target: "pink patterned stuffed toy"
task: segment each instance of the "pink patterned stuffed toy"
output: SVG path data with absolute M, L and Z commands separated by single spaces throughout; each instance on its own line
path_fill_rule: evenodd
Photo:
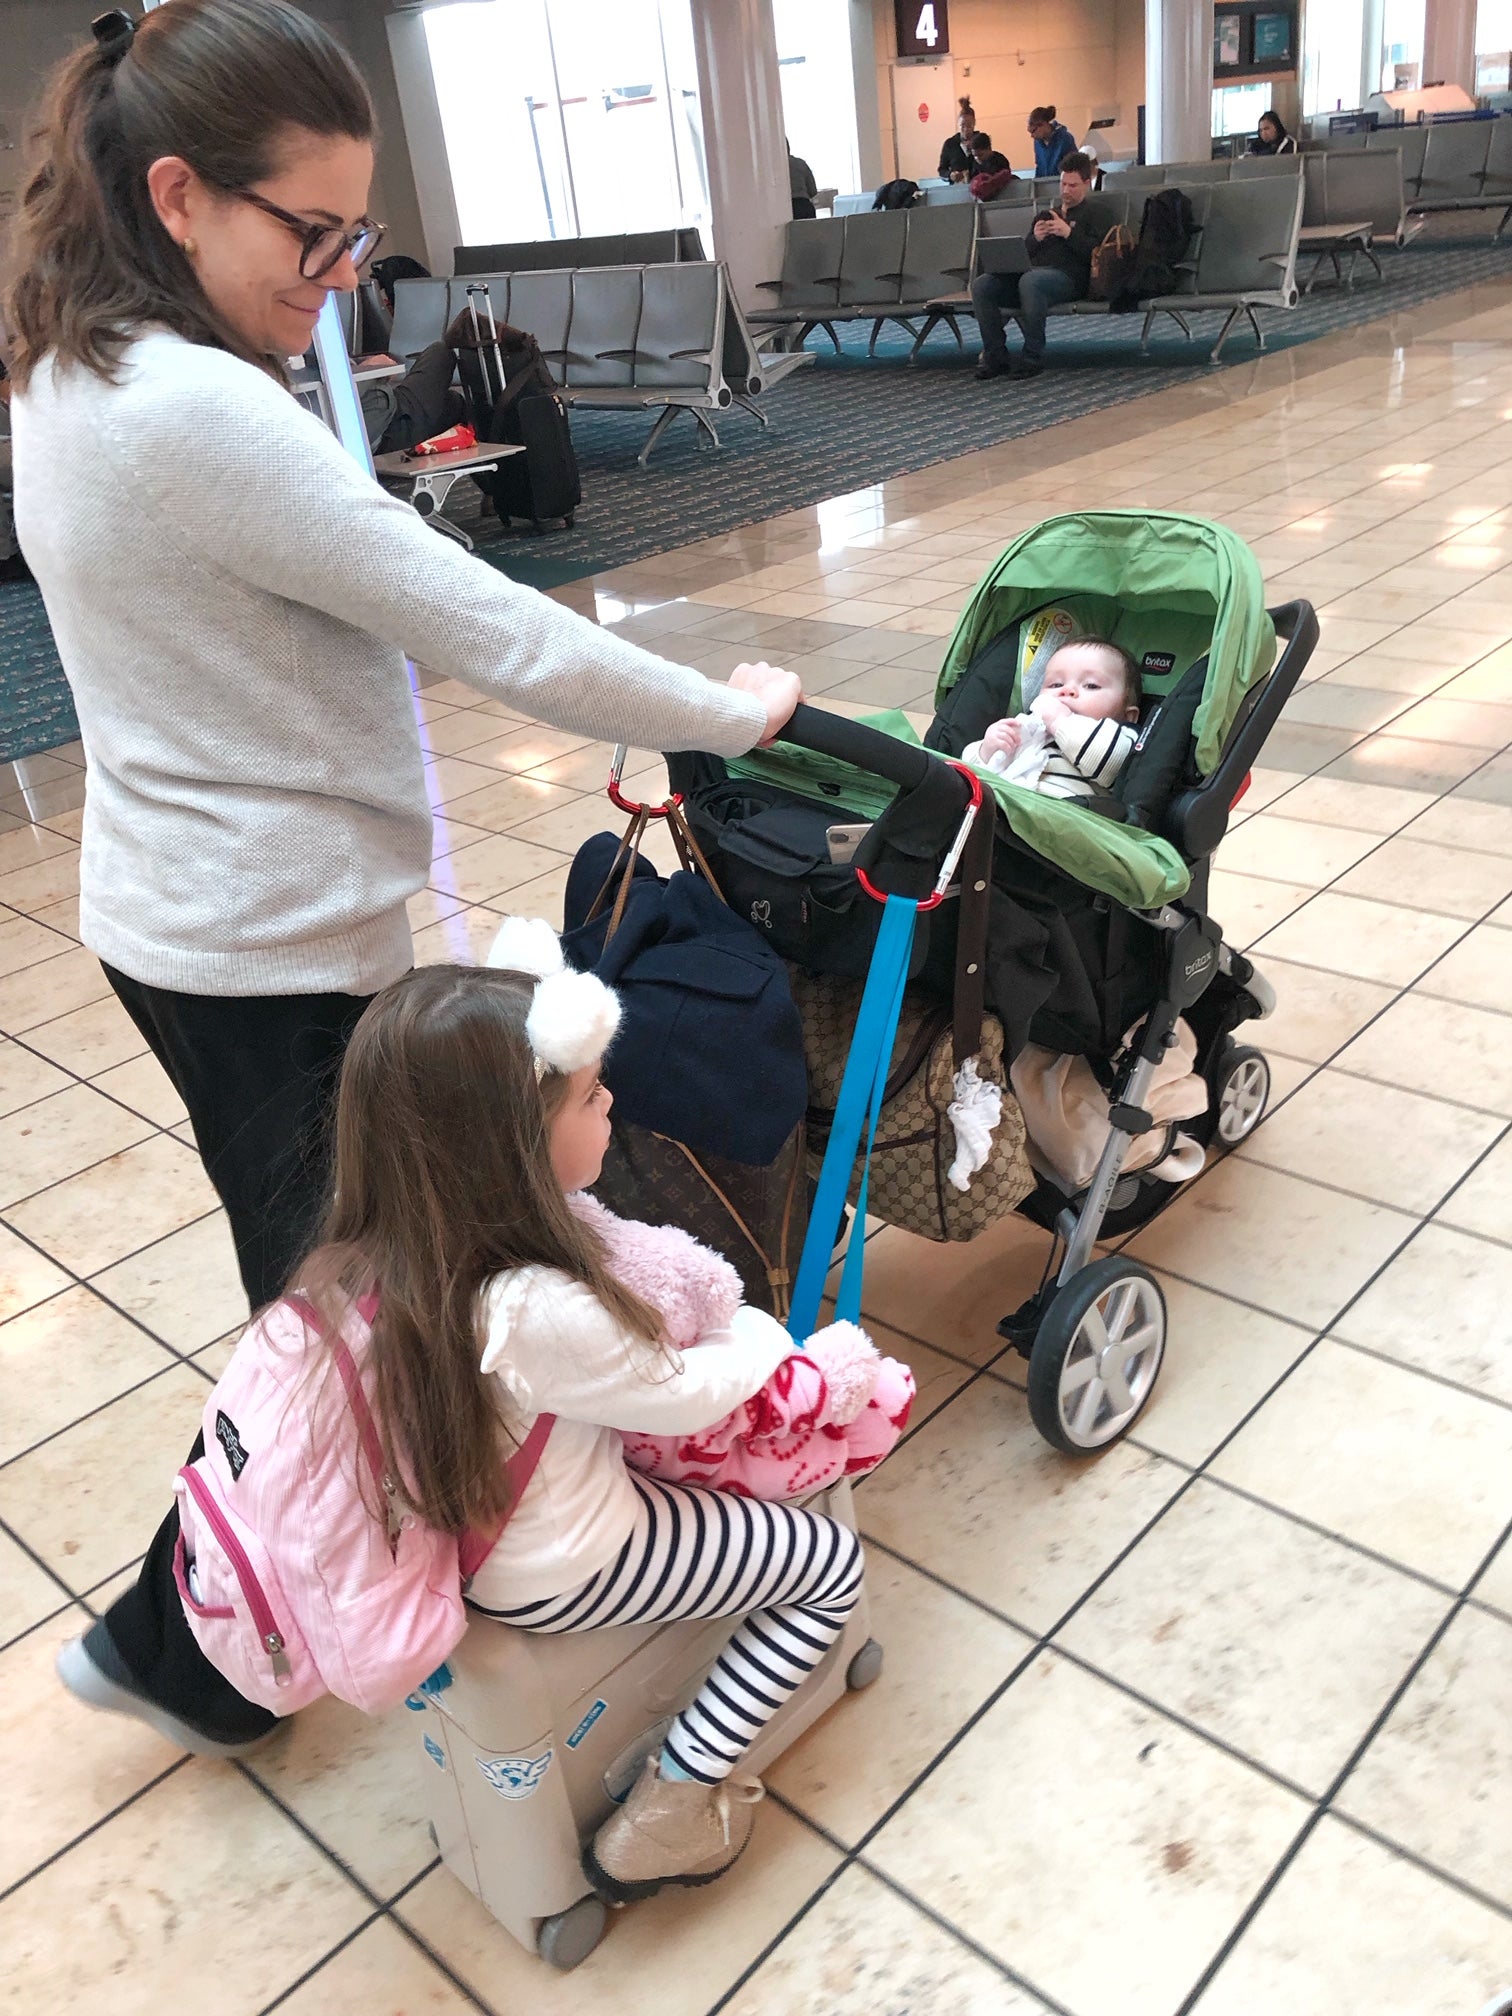
M 916 1387 L 909 1368 L 880 1354 L 859 1326 L 839 1321 L 815 1332 L 803 1350 L 794 1349 L 759 1392 L 721 1421 L 696 1434 L 679 1437 L 624 1433 L 625 1456 L 634 1468 L 669 1482 L 707 1485 L 771 1501 L 797 1498 L 873 1469 L 894 1446 L 907 1423 Z M 694 1348 L 702 1336 L 726 1326 L 743 1299 L 739 1277 L 727 1261 L 677 1228 L 648 1226 L 618 1218 L 585 1192 L 571 1198 L 572 1208 L 601 1237 L 612 1274 L 662 1313 L 670 1343 L 679 1350 Z

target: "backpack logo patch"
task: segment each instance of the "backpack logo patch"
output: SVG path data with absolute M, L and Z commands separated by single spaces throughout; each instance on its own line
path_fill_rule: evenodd
M 223 1450 L 234 1481 L 238 1481 L 249 1458 L 249 1453 L 242 1443 L 235 1425 L 224 1411 L 218 1409 L 215 1424 L 216 1437 Z
M 478 1765 L 490 1786 L 503 1797 L 513 1800 L 529 1798 L 538 1790 L 554 1756 L 554 1750 L 550 1748 L 536 1758 L 478 1758 Z
M 771 926 L 771 902 L 767 899 L 756 899 L 750 906 L 750 919 L 754 925 L 770 930 Z

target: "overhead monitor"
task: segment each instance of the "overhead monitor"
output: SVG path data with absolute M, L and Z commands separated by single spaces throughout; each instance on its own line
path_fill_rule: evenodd
M 900 59 L 942 57 L 949 54 L 948 0 L 895 0 L 897 52 Z

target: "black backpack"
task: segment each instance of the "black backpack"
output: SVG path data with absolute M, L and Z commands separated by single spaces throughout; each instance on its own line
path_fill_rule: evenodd
M 1146 199 L 1131 272 L 1111 304 L 1114 312 L 1133 312 L 1145 299 L 1177 292 L 1180 282 L 1179 264 L 1187 258 L 1197 225 L 1189 197 L 1178 187 L 1164 187 Z
M 906 178 L 898 178 L 884 183 L 877 189 L 872 207 L 874 211 L 907 209 L 912 206 L 919 191 L 919 184 Z
M 457 354 L 459 372 L 473 412 L 478 439 L 523 447 L 526 453 L 502 460 L 496 471 L 481 473 L 475 479 L 503 521 L 515 517 L 530 519 L 539 531 L 545 519 L 561 519 L 570 530 L 581 498 L 581 483 L 566 413 L 557 395 L 560 389 L 533 335 L 504 324 L 481 345 L 474 339 L 470 318 L 463 313 L 446 333 Z

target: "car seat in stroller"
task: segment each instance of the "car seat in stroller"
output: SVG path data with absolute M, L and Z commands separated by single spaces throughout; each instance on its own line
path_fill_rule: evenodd
M 1165 1348 L 1165 1302 L 1150 1270 L 1120 1254 L 1094 1259 L 1097 1242 L 1147 1221 L 1177 1190 L 1152 1172 L 1124 1174 L 1132 1144 L 1154 1124 L 1145 1101 L 1158 1066 L 1186 1022 L 1209 1094 L 1207 1112 L 1184 1129 L 1223 1150 L 1239 1142 L 1262 1117 L 1270 1079 L 1263 1055 L 1234 1041 L 1235 1030 L 1275 1006 L 1271 988 L 1207 913 L 1209 863 L 1261 750 L 1318 639 L 1316 618 L 1306 602 L 1266 611 L 1260 569 L 1242 539 L 1206 519 L 1108 510 L 1055 517 L 1014 540 L 977 586 L 946 649 L 925 747 L 953 759 L 994 720 L 1020 709 L 1025 677 L 1057 642 L 1082 632 L 1113 638 L 1140 664 L 1147 701 L 1139 739 L 1109 798 L 1094 805 L 1050 797 L 981 771 L 997 814 L 986 966 L 988 1004 L 1003 1022 L 1010 1057 L 1030 1043 L 1087 1060 L 1107 1090 L 1109 1133 L 1090 1184 L 1072 1193 L 1044 1168 L 1021 1210 L 1056 1235 L 1043 1288 L 999 1327 L 1029 1359 L 1029 1405 L 1042 1434 L 1067 1451 L 1101 1448 L 1128 1430 L 1149 1396 Z M 863 967 L 879 914 L 867 890 L 922 895 L 960 817 L 962 772 L 942 763 L 932 780 L 907 767 L 898 744 L 921 745 L 900 712 L 853 723 L 801 707 L 779 745 L 728 764 L 704 755 L 669 757 L 671 779 L 731 901 L 764 924 L 788 958 L 813 971 L 854 976 Z M 915 949 L 915 984 L 946 993 L 954 983 L 955 901 L 931 915 Z M 872 822 L 850 864 L 831 861 L 825 837 L 830 824 Z

